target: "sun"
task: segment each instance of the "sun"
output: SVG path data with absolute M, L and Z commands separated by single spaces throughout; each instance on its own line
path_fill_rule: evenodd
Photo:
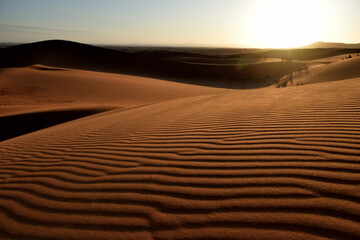
M 263 0 L 261 1 L 257 1 L 251 12 L 251 36 L 255 46 L 267 48 L 286 48 L 297 47 L 321 40 L 322 31 L 330 12 L 327 4 L 320 0 L 315 1 L 311 0 Z

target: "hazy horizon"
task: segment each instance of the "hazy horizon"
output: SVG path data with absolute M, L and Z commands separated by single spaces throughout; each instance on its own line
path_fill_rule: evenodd
M 99 1 L 95 0 L 87 1 L 82 0 L 70 1 L 51 1 L 37 0 L 33 1 L 13 0 L 0 0 L 0 42 L 12 42 L 16 43 L 31 42 L 53 39 L 61 39 L 92 44 L 140 46 L 174 46 L 266 48 L 287 48 L 304 46 L 318 41 L 331 42 L 354 43 L 360 42 L 360 16 L 357 12 L 360 8 L 360 1 L 352 0 L 305 0 L 301 1 L 297 0 L 257 0 L 253 1 L 235 0 L 218 1 L 214 0 L 172 1 L 159 0 L 149 1 Z

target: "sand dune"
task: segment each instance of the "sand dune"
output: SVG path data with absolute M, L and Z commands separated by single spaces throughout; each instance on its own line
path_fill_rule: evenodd
M 352 53 L 353 58 L 349 59 L 339 60 L 331 62 L 332 63 L 316 66 L 308 71 L 304 71 L 296 73 L 294 80 L 294 85 L 299 83 L 306 84 L 324 82 L 339 80 L 347 79 L 356 78 L 360 77 L 360 57 Z
M 198 53 L 147 52 L 127 53 L 64 41 L 46 41 L 1 50 L 0 67 L 19 67 L 0 69 L 0 239 L 360 239 L 360 91 L 359 57 L 342 61 L 335 55 L 349 51 L 332 49 L 262 50 L 231 56 L 208 56 Z M 219 85 L 223 87 L 252 88 L 264 86 L 299 68 L 304 69 L 294 74 L 293 85 L 315 83 L 310 85 L 277 89 L 230 90 L 193 85 Z M 236 62 L 245 56 L 286 57 L 313 61 L 295 62 L 281 62 L 275 60 L 242 64 Z M 172 82 L 155 78 L 174 78 Z M 137 76 L 105 72 L 136 74 Z M 185 80 L 193 84 L 176 83 Z
M 170 100 L 130 109 L 121 109 L 102 113 L 49 128 L 0 143 L 0 238 L 49 239 L 360 239 L 360 107 L 360 78 L 281 89 L 272 88 L 240 91 Z M 27 75 L 35 69 L 22 69 Z M 57 71 L 44 71 L 49 75 Z M 66 70 L 56 74 L 68 74 Z
M 162 101 L 171 99 L 228 92 L 229 90 L 198 86 L 160 80 L 156 79 L 126 75 L 50 67 L 41 65 L 35 65 L 25 68 L 6 68 L 0 71 L 0 141 L 6 139 L 81 117 L 117 108 L 128 108 Z
M 266 57 L 281 58 L 285 57 L 286 58 L 291 58 L 294 60 L 300 60 L 307 61 L 319 59 L 332 57 L 347 54 L 354 54 L 354 53 L 358 54 L 360 53 L 360 49 L 356 48 L 321 48 L 307 49 L 300 48 L 296 49 L 276 49 L 268 51 L 262 54 L 261 56 Z
M 151 103 L 183 97 L 187 97 L 219 93 L 226 91 L 221 89 L 178 83 L 151 78 L 140 77 L 127 75 L 78 70 L 72 69 L 56 68 L 40 65 L 34 65 L 26 68 L 6 68 L 1 70 L 0 77 L 0 100 L 5 106 L 32 105 L 38 107 L 42 105 L 61 104 L 62 107 L 68 105 L 87 105 L 96 106 L 127 107 Z
M 352 49 L 360 48 L 360 43 L 348 44 L 344 43 L 328 42 L 324 42 L 318 41 L 320 42 L 317 42 L 307 45 L 301 48 L 334 48 L 338 49 L 342 48 L 349 49 L 354 48 Z

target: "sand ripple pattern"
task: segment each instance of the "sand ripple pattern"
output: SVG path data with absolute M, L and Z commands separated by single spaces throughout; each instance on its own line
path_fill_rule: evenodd
M 224 95 L 205 96 L 174 100 L 132 109 L 111 111 L 60 125 L 0 143 L 0 238 L 7 239 L 360 239 L 360 108 L 359 81 L 348 81 L 341 83 L 323 84 L 285 89 L 242 91 Z

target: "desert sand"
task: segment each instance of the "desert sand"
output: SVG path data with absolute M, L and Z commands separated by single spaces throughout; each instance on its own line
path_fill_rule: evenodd
M 177 98 L 228 92 L 232 90 L 192 85 L 167 81 L 151 78 L 109 73 L 52 67 L 40 65 L 33 65 L 23 68 L 2 68 L 0 74 L 0 129 L 1 133 L 0 140 L 6 139 L 46 127 L 89 115 L 113 109 L 134 107 Z
M 325 64 L 316 64 L 312 70 L 304 73 L 297 74 L 294 80 L 294 84 L 303 83 L 301 84 L 306 84 L 323 82 L 355 78 L 360 76 L 360 57 L 354 54 L 351 55 L 355 56 L 350 59 L 343 59 L 346 56 L 342 56 L 342 59 L 339 58 L 329 62 Z
M 65 107 L 81 106 L 102 107 L 116 108 L 123 107 L 130 107 L 183 97 L 187 97 L 219 93 L 227 91 L 226 89 L 205 87 L 161 80 L 152 78 L 110 73 L 51 67 L 40 65 L 30 65 L 32 66 L 21 68 L 3 68 L 0 73 L 1 94 L 0 99 L 2 106 L 9 107 L 1 113 L 0 109 L 0 116 L 8 112 L 10 107 L 18 108 L 22 105 L 26 105 L 25 111 L 31 108 L 37 108 L 54 105 L 54 109 L 58 106 Z
M 236 90 L 192 85 L 146 77 L 37 65 L 33 65 L 2 69 L 0 75 L 1 93 L 1 118 L 23 119 L 26 114 L 44 113 L 34 119 L 56 119 L 82 111 L 86 113 L 53 126 L 17 135 L 0 142 L 0 239 L 360 239 L 360 90 L 359 57 L 309 69 L 305 79 L 301 79 L 304 85 L 281 88 L 269 87 Z

